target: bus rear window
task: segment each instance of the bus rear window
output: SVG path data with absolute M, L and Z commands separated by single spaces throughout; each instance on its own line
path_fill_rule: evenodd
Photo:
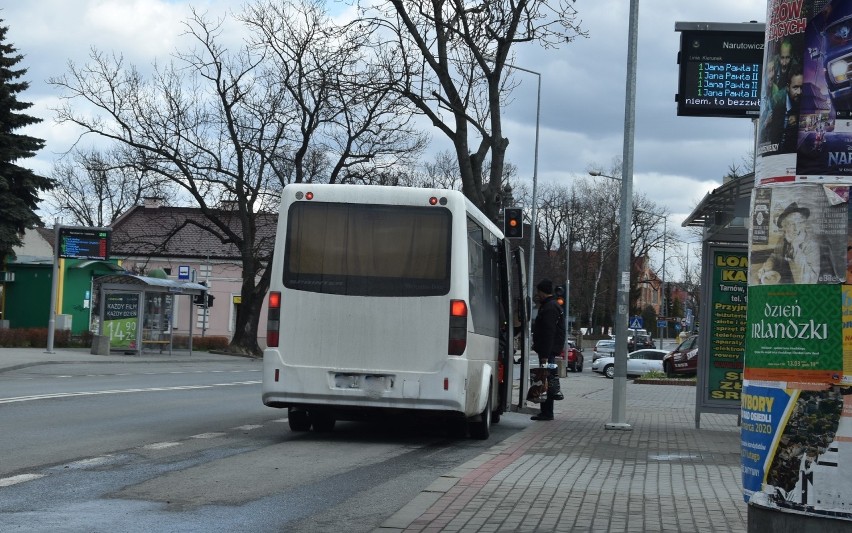
M 289 209 L 285 247 L 283 281 L 286 288 L 331 294 L 371 296 L 434 296 L 448 294 L 450 282 L 451 212 L 443 207 L 398 206 L 311 202 L 296 202 Z

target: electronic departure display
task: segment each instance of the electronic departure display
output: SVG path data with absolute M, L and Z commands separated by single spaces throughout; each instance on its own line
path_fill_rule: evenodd
M 758 118 L 760 111 L 760 98 L 765 35 L 764 31 L 765 25 L 756 23 L 735 24 L 711 23 L 676 23 L 676 31 L 681 31 L 681 45 L 678 62 L 680 66 L 677 100 L 677 115 L 682 116 L 701 116 Z
M 102 228 L 67 227 L 59 227 L 58 256 L 62 258 L 94 259 L 103 260 L 108 259 L 110 250 L 110 231 Z

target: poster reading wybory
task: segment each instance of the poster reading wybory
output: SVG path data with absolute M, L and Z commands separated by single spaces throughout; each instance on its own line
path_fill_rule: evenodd
M 847 250 L 848 203 L 849 188 L 845 186 L 810 184 L 797 185 L 755 189 L 753 195 L 752 223 L 750 236 L 749 285 L 822 284 L 837 284 L 846 280 Z
M 852 478 L 846 474 L 844 463 L 848 463 L 852 454 L 852 389 L 847 387 L 819 386 L 803 389 L 767 387 L 747 384 L 743 390 L 741 440 L 743 464 L 743 486 L 746 499 L 765 506 L 772 506 L 848 520 L 852 518 Z

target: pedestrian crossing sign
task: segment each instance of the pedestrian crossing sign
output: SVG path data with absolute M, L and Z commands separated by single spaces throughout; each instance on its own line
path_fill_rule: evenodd
M 630 318 L 629 325 L 629 329 L 643 329 L 643 322 L 642 317 L 636 316 Z

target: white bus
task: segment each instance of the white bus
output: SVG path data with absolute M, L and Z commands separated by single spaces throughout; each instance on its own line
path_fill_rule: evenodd
M 451 435 L 485 439 L 511 401 L 513 335 L 514 297 L 522 285 L 513 285 L 512 265 L 520 263 L 520 253 L 513 254 L 501 231 L 458 191 L 377 186 L 301 184 L 283 188 L 269 292 L 267 347 L 264 352 L 262 400 L 266 406 L 288 409 L 289 427 L 294 431 L 330 431 L 337 420 L 360 420 L 372 415 L 413 414 L 443 417 Z

